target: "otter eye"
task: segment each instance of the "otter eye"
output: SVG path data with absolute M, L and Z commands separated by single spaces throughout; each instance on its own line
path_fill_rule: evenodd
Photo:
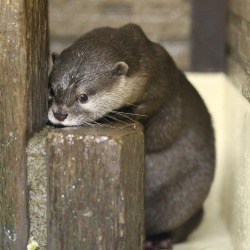
M 49 95 L 53 97 L 55 93 L 54 92 L 54 91 L 50 86 L 49 91 Z
M 82 103 L 84 103 L 88 101 L 88 96 L 85 94 L 80 94 L 78 98 L 78 101 Z

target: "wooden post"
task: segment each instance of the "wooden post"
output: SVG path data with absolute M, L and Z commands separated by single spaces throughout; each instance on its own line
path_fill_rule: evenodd
M 47 10 L 47 1 L 33 0 L 19 1 L 21 0 L 13 0 L 11 1 L 0 1 L 0 92 L 0 249 L 6 250 L 10 250 L 14 249 L 21 250 L 27 249 L 28 231 L 28 223 L 26 157 L 26 147 L 28 139 L 32 134 L 43 126 L 45 120 L 47 97 L 47 63 L 48 53 Z
M 47 142 L 48 172 L 48 217 L 47 221 L 48 231 L 48 250 L 59 249 L 63 250 L 74 249 L 96 250 L 100 249 L 105 250 L 113 249 L 118 250 L 143 250 L 144 232 L 143 195 L 144 157 L 143 134 L 140 126 L 134 124 L 130 126 L 111 128 L 71 128 L 56 130 L 49 133 Z
M 225 70 L 225 62 L 226 28 L 227 0 L 191 0 L 192 8 L 191 19 L 192 17 L 191 38 L 191 70 L 194 71 L 208 72 L 211 71 L 220 72 Z

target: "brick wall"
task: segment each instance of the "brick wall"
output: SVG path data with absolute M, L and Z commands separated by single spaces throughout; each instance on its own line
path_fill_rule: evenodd
M 191 9 L 191 0 L 140 0 L 136 1 L 128 0 L 75 0 L 71 1 L 65 0 L 50 0 L 50 24 L 51 46 L 51 51 L 59 52 L 70 44 L 77 38 L 88 31 L 96 27 L 104 26 L 119 27 L 129 22 L 133 22 L 141 25 L 144 30 L 151 40 L 161 43 L 170 53 L 174 58 L 179 66 L 183 69 L 188 69 L 190 65 L 190 51 Z
M 228 62 L 228 73 L 230 77 L 246 98 L 250 101 L 250 0 L 229 0 L 228 27 L 228 47 L 229 51 Z

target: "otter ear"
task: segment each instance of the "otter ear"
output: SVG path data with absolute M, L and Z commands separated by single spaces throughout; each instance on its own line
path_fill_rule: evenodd
M 59 56 L 59 54 L 54 52 L 53 54 L 52 52 L 52 59 L 53 65 Z
M 113 76 L 122 76 L 127 74 L 129 67 L 125 62 L 119 62 L 115 64 L 114 67 L 113 72 Z

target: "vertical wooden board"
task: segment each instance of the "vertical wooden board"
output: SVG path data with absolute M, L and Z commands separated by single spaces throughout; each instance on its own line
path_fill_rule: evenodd
M 15 0 L 11 1 L 0 1 L 0 96 L 0 249 L 16 249 L 21 250 L 27 248 L 28 230 L 27 185 L 26 160 L 26 154 L 25 150 L 29 136 L 36 130 L 40 129 L 45 121 L 44 117 L 46 109 L 46 89 L 48 45 L 47 40 L 47 1 L 31 0 L 22 1 Z
M 26 0 L 25 3 L 26 29 L 26 34 L 27 66 L 27 92 L 28 96 L 27 109 L 28 133 L 31 134 L 35 131 L 40 130 L 46 124 L 47 120 L 47 107 L 48 99 L 47 101 L 48 85 L 48 63 L 49 55 L 48 10 L 48 4 L 47 0 Z
M 225 71 L 225 54 L 226 20 L 227 0 L 207 0 L 203 1 L 197 0 L 191 0 L 192 8 L 192 13 L 191 42 L 191 71 L 203 71 L 207 72 L 212 71 Z
M 48 250 L 57 249 L 78 249 L 95 250 L 125 249 L 138 250 L 143 249 L 144 233 L 143 195 L 144 157 L 143 135 L 140 129 L 131 127 L 124 129 L 97 129 L 91 128 L 65 129 L 52 132 L 48 135 L 47 145 L 48 169 L 48 218 L 47 222 L 48 228 Z

